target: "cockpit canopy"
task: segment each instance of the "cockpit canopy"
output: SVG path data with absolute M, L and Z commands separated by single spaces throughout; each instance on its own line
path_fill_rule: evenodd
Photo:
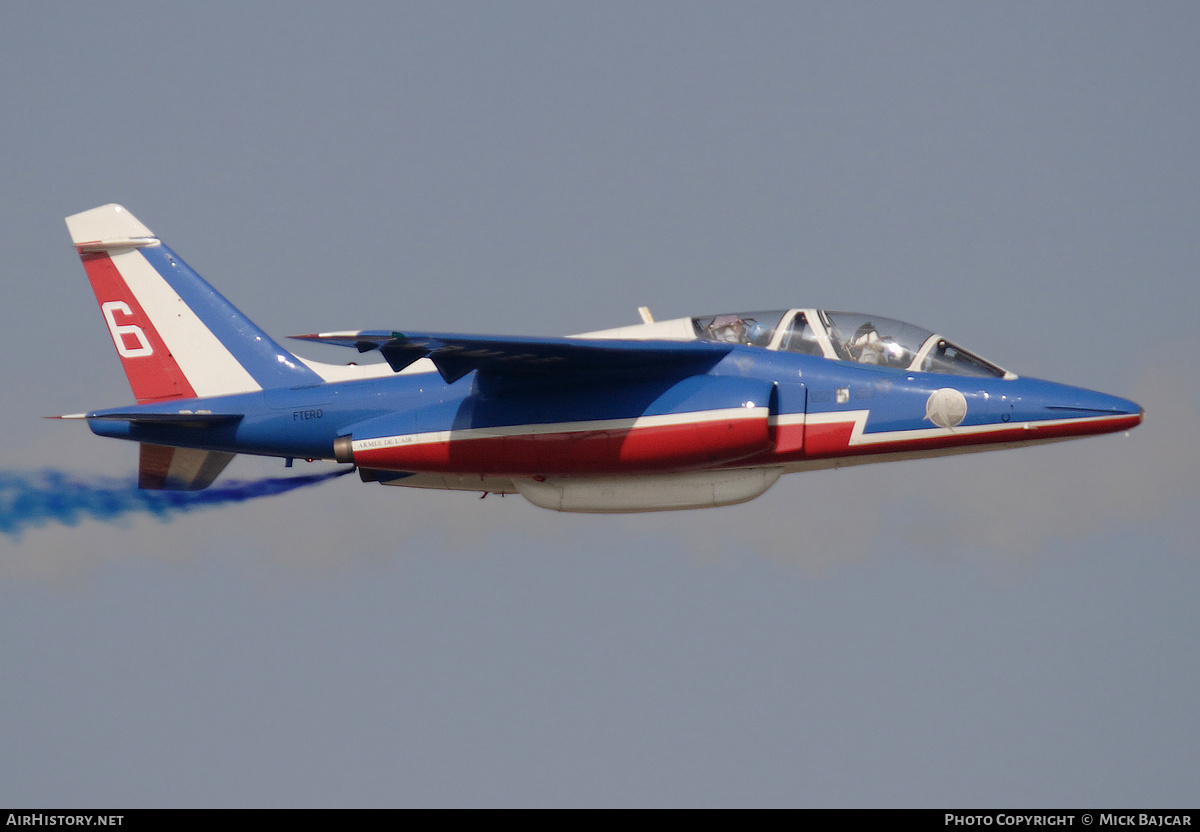
M 990 377 L 1005 377 L 1011 374 L 934 333 L 916 326 L 886 318 L 858 313 L 825 311 L 812 308 L 724 314 L 691 319 L 698 339 L 764 347 L 777 350 L 803 353 L 826 358 L 923 372 Z

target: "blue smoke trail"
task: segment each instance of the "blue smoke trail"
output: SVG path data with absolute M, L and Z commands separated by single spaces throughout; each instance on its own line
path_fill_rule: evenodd
M 0 472 L 0 532 L 17 540 L 25 529 L 55 523 L 73 526 L 87 518 L 115 524 L 133 513 L 151 514 L 166 522 L 183 513 L 280 494 L 326 481 L 351 472 L 353 468 L 321 474 L 247 481 L 228 481 L 201 491 L 149 491 L 137 489 L 136 480 L 111 477 L 81 477 L 57 470 L 45 470 L 38 472 Z

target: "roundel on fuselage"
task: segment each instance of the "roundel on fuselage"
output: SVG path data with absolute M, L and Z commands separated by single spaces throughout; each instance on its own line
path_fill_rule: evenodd
M 951 388 L 940 388 L 932 393 L 929 397 L 926 404 L 926 418 L 938 426 L 944 428 L 951 428 L 960 424 L 965 418 L 967 411 L 967 403 L 963 394 L 958 390 Z

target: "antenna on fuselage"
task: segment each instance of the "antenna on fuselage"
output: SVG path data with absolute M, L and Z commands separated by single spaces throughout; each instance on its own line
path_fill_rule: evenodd
M 638 308 L 638 312 L 644 324 L 649 324 L 654 323 L 654 319 L 648 307 L 646 306 L 642 306 Z

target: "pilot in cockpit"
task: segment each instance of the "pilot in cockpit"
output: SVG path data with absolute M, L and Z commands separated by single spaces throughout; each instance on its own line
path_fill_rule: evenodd
M 747 344 L 747 331 L 746 320 L 736 315 L 721 315 L 715 317 L 706 328 L 708 336 L 711 340 L 729 343 Z
M 860 326 L 846 345 L 847 350 L 853 359 L 861 363 L 900 367 L 907 366 L 910 356 L 907 350 L 891 337 L 881 338 L 873 322 L 867 321 Z
M 886 345 L 880 337 L 878 332 L 873 323 L 868 321 L 862 324 L 856 331 L 847 345 L 848 351 L 855 360 L 861 363 L 883 365 L 887 364 L 886 353 Z

